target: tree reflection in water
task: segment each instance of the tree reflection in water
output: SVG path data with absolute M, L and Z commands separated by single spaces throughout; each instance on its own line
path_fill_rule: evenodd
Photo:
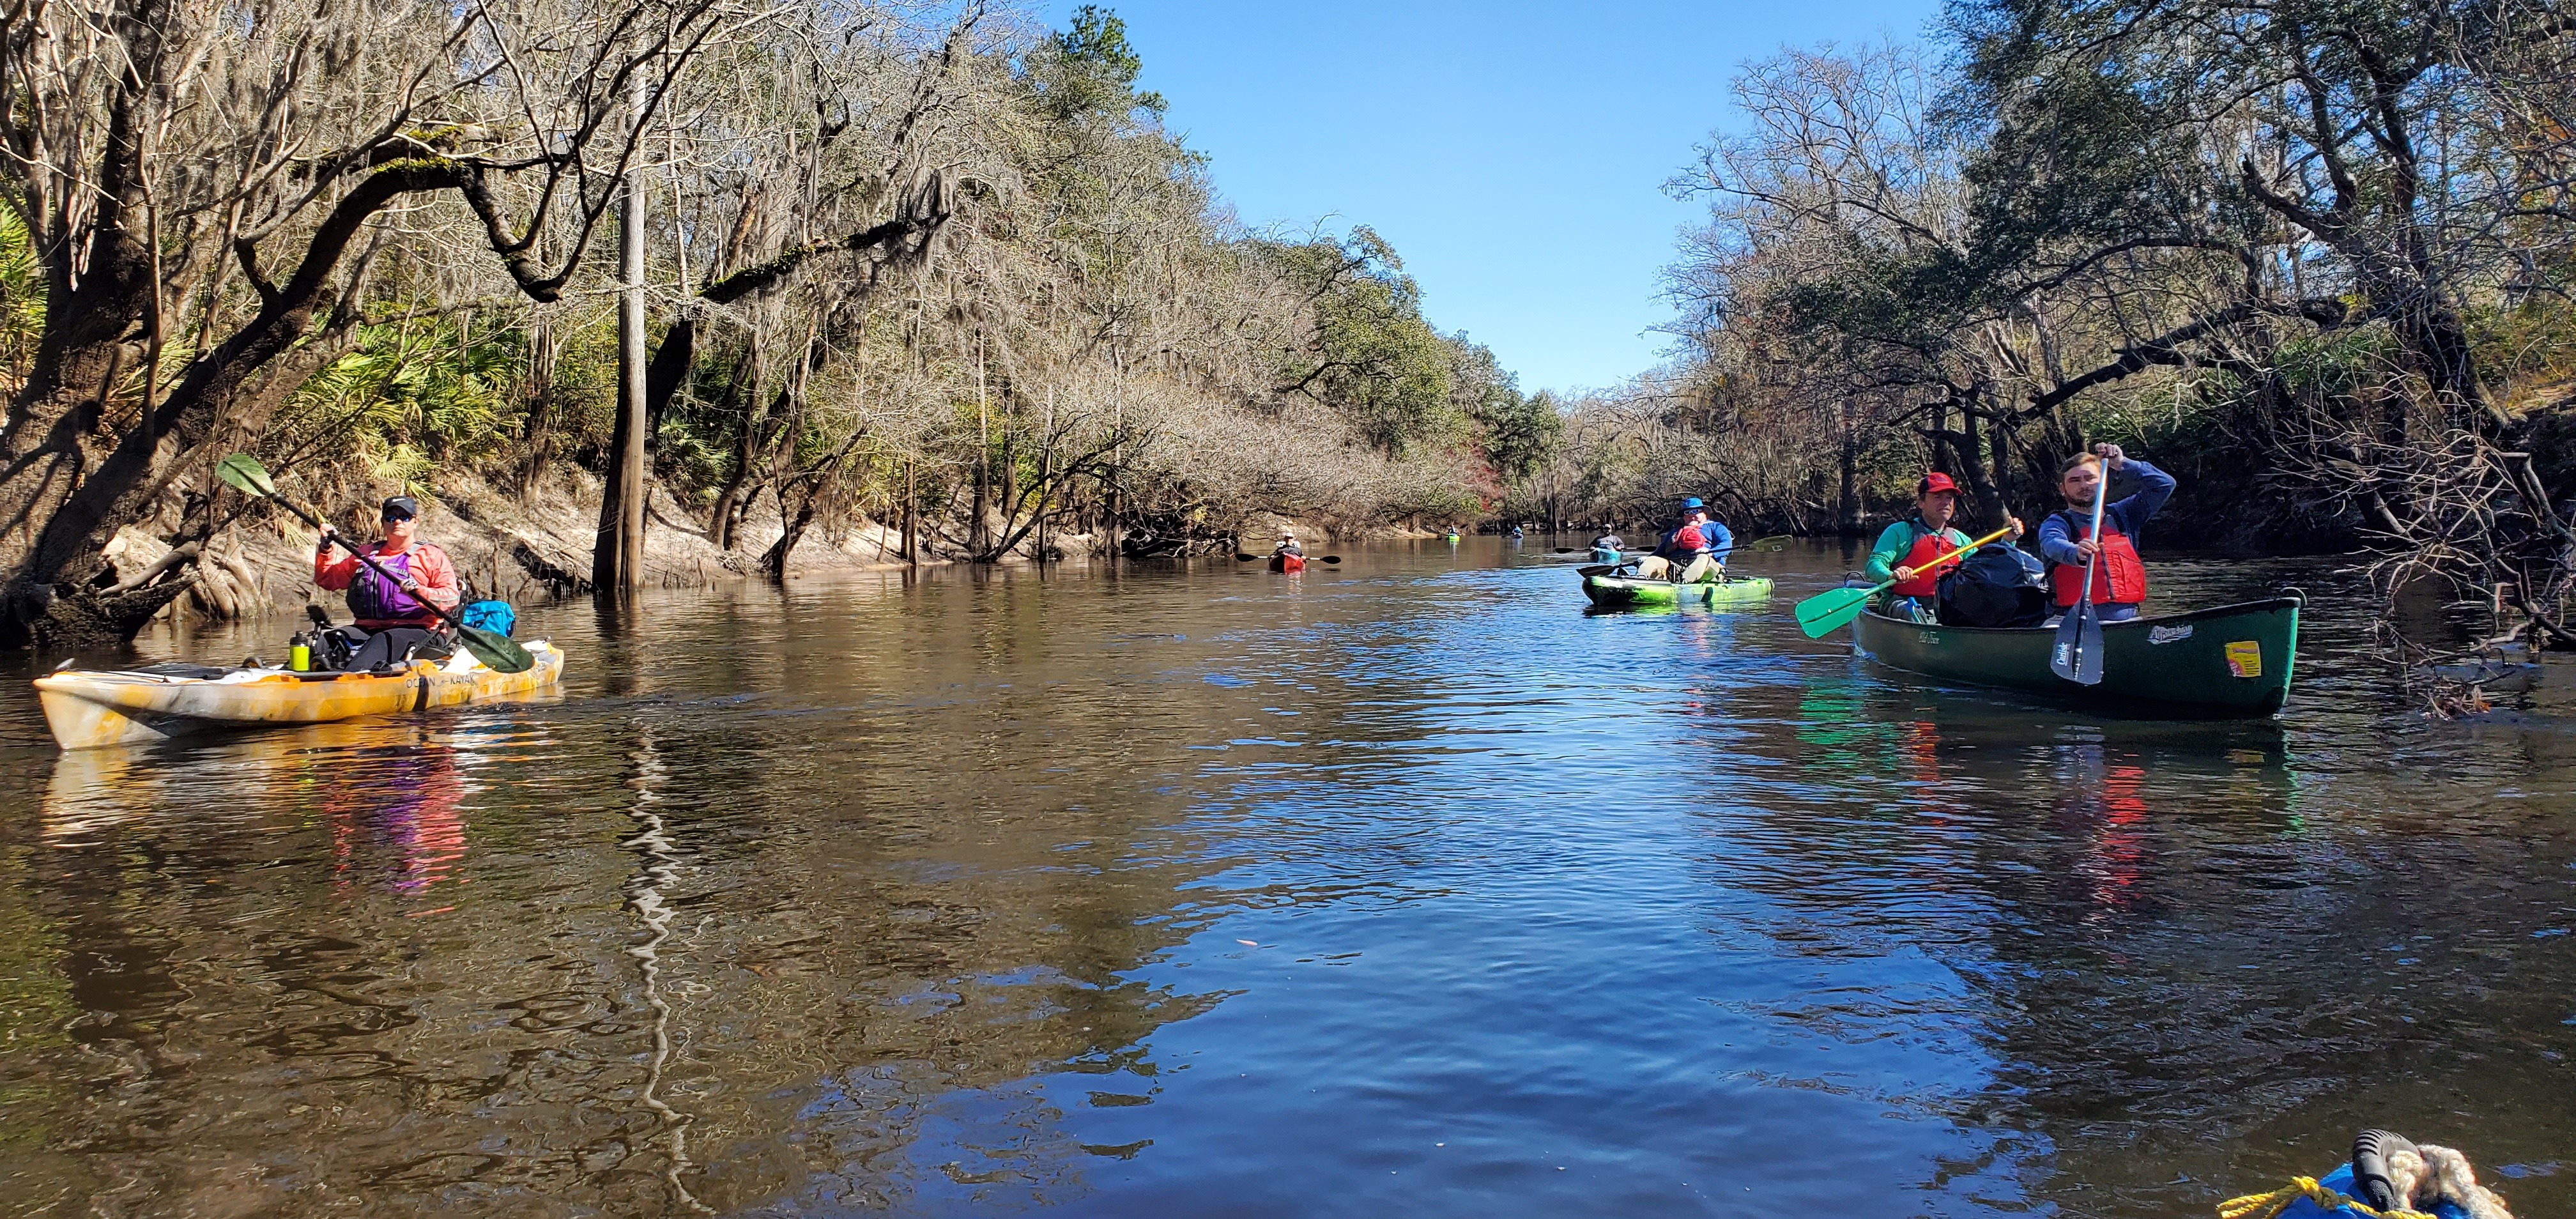
M 658 810 L 665 770 L 648 728 L 637 735 L 627 785 L 634 794 L 629 814 L 637 824 L 636 834 L 619 844 L 637 854 L 639 870 L 626 886 L 628 901 L 646 931 L 646 939 L 627 949 L 638 961 L 647 1004 L 652 1010 L 649 1059 L 640 1099 L 666 1126 L 670 1157 L 663 1174 L 677 1202 L 695 1212 L 714 1213 L 692 1194 L 681 1178 L 690 1166 L 685 1142 L 691 1118 L 669 1105 L 660 1095 L 665 1069 L 672 1055 L 671 1006 L 661 993 L 660 948 L 670 939 L 670 922 L 674 913 L 665 900 L 665 890 L 676 881 L 680 865 L 679 853 Z

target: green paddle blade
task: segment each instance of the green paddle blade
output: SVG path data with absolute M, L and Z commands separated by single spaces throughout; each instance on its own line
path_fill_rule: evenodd
M 458 630 L 459 641 L 477 660 L 495 671 L 512 674 L 525 672 L 534 667 L 536 658 L 523 647 L 507 637 L 487 630 L 459 625 Z
M 1792 535 L 1781 534 L 1763 537 L 1741 545 L 1739 549 L 1756 552 L 1771 553 L 1782 551 L 1794 539 Z
M 214 468 L 218 478 L 227 484 L 245 493 L 265 498 L 276 496 L 276 488 L 267 473 L 258 461 L 246 453 L 235 453 L 220 460 Z
M 1837 588 L 1823 592 L 1800 602 L 1795 608 L 1795 616 L 1803 632 L 1810 638 L 1820 638 L 1848 624 L 1860 614 L 1877 590 L 1873 588 Z

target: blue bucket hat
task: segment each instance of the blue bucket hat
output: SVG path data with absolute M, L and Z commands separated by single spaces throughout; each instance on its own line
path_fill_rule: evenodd
M 1705 506 L 1699 497 L 1686 497 L 1680 505 L 1683 510 L 1701 509 Z

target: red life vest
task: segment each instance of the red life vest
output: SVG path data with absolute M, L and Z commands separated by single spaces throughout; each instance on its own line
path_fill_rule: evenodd
M 2096 604 L 2140 604 L 2145 599 L 2147 586 L 2143 564 L 2131 540 L 2119 531 L 2112 517 L 2104 515 L 2101 546 L 2092 565 L 2094 574 L 2091 601 Z M 2048 572 L 2056 606 L 2062 609 L 2073 606 L 2084 589 L 2084 565 L 2055 564 Z M 2079 542 L 2087 538 L 2088 524 L 2071 513 L 2061 513 L 2067 521 L 2070 537 Z
M 1914 579 L 1897 583 L 1892 590 L 1893 596 L 1927 598 L 1938 596 L 1938 578 L 1941 573 L 1958 567 L 1961 560 L 1954 558 L 1936 568 L 1929 566 L 1933 561 L 1954 549 L 1956 545 L 1939 534 L 1927 531 L 1922 522 L 1909 520 L 1915 536 L 1912 546 L 1895 566 L 1916 569 L 1917 574 Z

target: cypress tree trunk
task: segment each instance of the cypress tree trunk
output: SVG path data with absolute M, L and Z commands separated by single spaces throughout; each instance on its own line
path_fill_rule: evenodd
M 619 599 L 641 588 L 645 531 L 644 479 L 648 400 L 645 370 L 643 171 L 633 167 L 626 178 L 620 209 L 622 289 L 618 309 L 618 413 L 612 437 L 612 455 L 593 558 L 592 584 L 597 595 Z M 634 121 L 640 123 L 644 107 L 644 81 L 639 74 L 633 85 Z

